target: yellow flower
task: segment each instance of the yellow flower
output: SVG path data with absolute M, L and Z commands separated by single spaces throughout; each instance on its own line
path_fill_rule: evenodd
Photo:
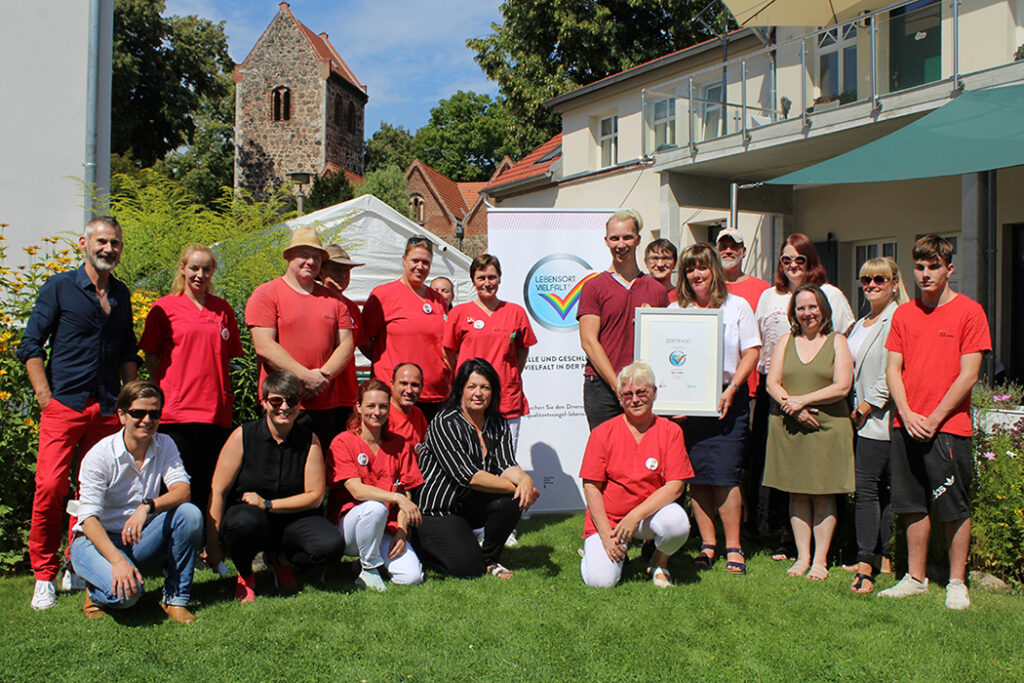
M 23 422 L 24 426 L 29 427 L 31 427 L 35 425 L 33 418 L 29 417 L 26 417 Z
M 7 400 L 11 398 L 11 393 L 6 391 L 0 391 L 0 400 Z
M 29 255 L 35 255 L 39 251 L 39 247 L 35 245 L 31 245 L 33 246 L 24 247 L 24 251 Z

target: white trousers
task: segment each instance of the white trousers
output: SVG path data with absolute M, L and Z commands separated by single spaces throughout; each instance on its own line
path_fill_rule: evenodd
M 633 537 L 644 541 L 653 539 L 656 549 L 668 555 L 672 555 L 684 545 L 690 532 L 690 524 L 687 514 L 679 504 L 672 502 L 641 521 Z M 613 562 L 607 555 L 599 534 L 595 533 L 586 538 L 584 544 L 584 553 L 581 563 L 581 574 L 585 584 L 592 587 L 607 588 L 615 586 L 621 578 L 623 562 Z
M 362 569 L 375 569 L 384 565 L 390 574 L 392 583 L 409 585 L 422 583 L 425 578 L 421 563 L 410 543 L 406 542 L 405 549 L 397 558 L 387 560 L 393 540 L 393 536 L 385 532 L 388 514 L 388 506 L 378 501 L 366 501 L 357 505 L 344 514 L 338 526 L 345 542 L 345 556 L 359 556 Z

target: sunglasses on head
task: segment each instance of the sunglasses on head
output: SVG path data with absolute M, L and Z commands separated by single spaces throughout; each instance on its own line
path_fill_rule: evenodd
M 282 403 L 286 404 L 288 408 L 297 406 L 300 402 L 300 396 L 293 396 L 285 397 L 275 396 L 273 397 L 269 397 L 265 399 L 273 408 L 277 409 L 281 407 Z
M 134 419 L 137 420 L 141 420 L 148 415 L 151 420 L 160 420 L 163 411 L 160 409 L 147 410 L 143 409 L 129 409 L 124 412 Z
M 874 276 L 862 276 L 860 279 L 862 286 L 866 286 L 874 281 L 874 284 L 881 286 L 882 285 L 889 281 L 889 278 L 883 275 L 876 275 Z
M 804 265 L 807 263 L 807 259 L 805 256 L 799 255 L 795 257 L 791 257 L 786 255 L 780 257 L 780 262 L 785 266 L 787 266 L 794 262 L 797 265 Z

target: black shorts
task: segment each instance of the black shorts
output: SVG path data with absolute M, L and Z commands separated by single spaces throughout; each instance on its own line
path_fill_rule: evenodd
M 971 517 L 969 497 L 972 474 L 972 439 L 968 437 L 939 433 L 931 441 L 921 442 L 912 438 L 901 428 L 893 428 L 892 433 L 891 462 L 891 503 L 893 512 L 899 514 L 928 514 L 930 505 L 935 520 L 939 522 L 957 521 Z

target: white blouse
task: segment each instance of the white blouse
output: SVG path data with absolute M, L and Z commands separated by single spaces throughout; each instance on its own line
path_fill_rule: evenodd
M 720 308 L 723 314 L 723 325 L 724 329 L 723 344 L 723 375 L 722 383 L 726 384 L 730 382 L 737 368 L 741 352 L 760 345 L 761 339 L 753 313 L 748 303 L 741 297 L 729 293 Z M 669 307 L 682 308 L 678 302 L 673 302 Z M 697 308 L 694 304 L 687 308 Z
M 775 347 L 780 337 L 792 331 L 788 318 L 788 309 L 791 295 L 788 291 L 781 293 L 773 286 L 764 291 L 759 300 L 754 316 L 761 334 L 762 344 L 757 370 L 763 374 L 767 374 Z M 856 320 L 849 303 L 842 291 L 830 284 L 823 284 L 821 288 L 832 309 L 832 326 L 834 331 L 844 334 Z

